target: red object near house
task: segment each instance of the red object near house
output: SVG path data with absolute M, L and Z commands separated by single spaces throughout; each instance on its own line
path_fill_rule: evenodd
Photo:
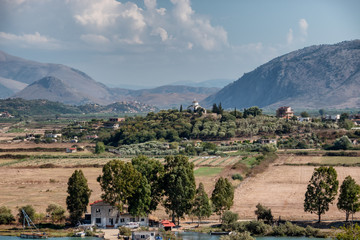
M 162 222 L 161 220 L 161 224 L 165 231 L 166 231 L 170 230 L 171 232 L 172 227 L 175 227 L 175 224 L 174 223 L 167 220 L 163 220 Z

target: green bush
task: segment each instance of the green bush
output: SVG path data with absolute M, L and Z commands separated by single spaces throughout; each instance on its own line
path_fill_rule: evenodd
M 295 225 L 290 222 L 286 222 L 285 224 L 281 224 L 278 226 L 273 227 L 273 235 L 278 236 L 306 236 L 307 234 L 305 228 Z
M 131 230 L 129 228 L 122 226 L 118 228 L 119 230 L 119 235 L 126 236 L 131 236 Z
M 0 224 L 9 224 L 14 221 L 15 221 L 15 219 L 13 215 L 12 214 L 10 209 L 4 206 L 3 206 L 1 207 L 0 208 Z
M 222 229 L 225 230 L 231 230 L 231 225 L 236 222 L 237 222 L 238 218 L 239 218 L 238 214 L 230 211 L 225 211 L 221 218 L 222 224 Z
M 231 234 L 227 236 L 223 236 L 219 239 L 222 240 L 255 240 L 255 238 L 251 237 L 250 233 L 245 231 L 246 232 L 234 232 Z
M 271 232 L 271 226 L 267 224 L 266 224 L 262 221 L 251 221 L 246 224 L 246 230 L 250 232 L 255 235 L 265 235 Z
M 241 174 L 233 174 L 232 177 L 233 180 L 238 180 L 242 181 L 243 180 L 243 176 L 242 178 Z
M 271 212 L 271 209 L 267 208 L 259 203 L 256 206 L 257 210 L 255 210 L 255 214 L 257 215 L 257 220 L 263 220 L 267 223 L 272 223 L 273 221 L 273 216 Z

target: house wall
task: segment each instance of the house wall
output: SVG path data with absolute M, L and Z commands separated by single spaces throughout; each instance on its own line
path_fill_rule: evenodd
M 140 226 L 148 226 L 149 222 L 148 217 L 133 217 L 132 215 L 128 214 L 120 214 L 118 210 L 114 207 L 109 204 L 102 202 L 98 202 L 100 203 L 92 204 L 91 207 L 91 224 L 94 225 L 105 228 L 107 225 L 108 227 L 112 226 L 116 228 L 125 225 L 130 222 L 138 222 Z

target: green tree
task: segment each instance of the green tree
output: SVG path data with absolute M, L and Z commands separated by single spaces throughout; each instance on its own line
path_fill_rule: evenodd
M 200 183 L 198 188 L 196 191 L 196 193 L 193 205 L 192 214 L 197 217 L 198 217 L 199 222 L 198 223 L 198 227 L 201 222 L 201 219 L 205 217 L 210 217 L 212 213 L 212 209 L 210 204 L 208 196 L 204 189 L 204 185 L 201 183 Z
M 356 223 L 354 226 L 353 224 L 346 226 L 340 227 L 340 231 L 341 230 L 343 231 L 341 232 L 336 235 L 336 239 L 339 240 L 356 240 L 360 239 L 360 226 Z
M 360 187 L 351 176 L 347 176 L 343 182 L 340 188 L 340 193 L 337 205 L 338 209 L 345 211 L 346 217 L 346 221 L 348 221 L 350 213 L 351 214 L 353 214 L 360 210 L 360 200 L 359 202 L 360 194 Z
M 305 111 L 304 111 L 300 113 L 300 116 L 304 118 L 308 118 L 309 116 L 309 114 Z
M 211 199 L 214 206 L 214 210 L 219 216 L 220 214 L 220 220 L 222 215 L 225 210 L 229 210 L 233 204 L 234 194 L 234 188 L 227 178 L 220 177 L 217 181 L 215 185 L 215 187 L 212 193 Z
M 65 220 L 65 209 L 62 207 L 58 205 L 54 204 L 49 204 L 46 210 L 46 212 L 51 218 L 53 223 L 57 222 L 61 222 L 61 221 Z
M 260 115 L 262 115 L 262 109 L 258 108 L 260 107 L 254 106 L 252 107 L 251 107 L 247 109 L 245 107 L 243 115 L 245 119 L 246 118 L 251 115 L 251 116 L 255 116 L 253 117 Z
M 132 159 L 132 164 L 136 170 L 142 174 L 147 180 L 148 184 L 150 184 L 151 192 L 151 201 L 149 209 L 150 212 L 155 211 L 162 198 L 163 194 L 162 181 L 164 174 L 164 166 L 160 161 L 155 159 L 151 159 L 145 156 L 139 156 Z
M 273 216 L 270 208 L 267 208 L 259 203 L 256 206 L 255 214 L 257 215 L 257 220 L 264 220 L 264 222 L 268 223 L 272 223 L 273 221 Z
M 123 210 L 123 205 L 127 203 L 128 199 L 132 197 L 141 183 L 142 175 L 135 169 L 131 163 L 125 163 L 119 160 L 112 160 L 104 165 L 102 172 L 103 174 L 98 177 L 97 180 L 100 184 L 103 193 L 101 197 L 104 201 L 116 207 L 121 211 Z
M 9 224 L 14 221 L 15 221 L 15 219 L 13 215 L 12 214 L 10 209 L 4 206 L 1 206 L 0 209 L 0 225 L 3 224 Z
M 68 183 L 68 187 L 67 191 L 68 195 L 66 199 L 67 208 L 70 214 L 70 220 L 72 224 L 77 224 L 86 210 L 89 203 L 89 199 L 91 194 L 91 191 L 88 186 L 87 181 L 82 171 L 83 170 L 75 170 L 71 177 L 69 178 Z
M 348 119 L 349 119 L 349 114 L 347 113 L 342 113 L 340 116 L 339 122 L 343 122 Z
M 336 170 L 332 167 L 320 167 L 316 168 L 308 185 L 307 190 L 305 194 L 304 209 L 305 212 L 316 213 L 318 216 L 318 222 L 322 221 L 321 220 L 321 215 L 325 213 L 325 212 L 329 210 L 329 204 L 333 202 L 337 193 L 338 187 L 338 183 Z
M 324 109 L 320 109 L 319 112 L 320 116 L 324 116 L 325 112 L 325 110 Z
M 165 159 L 165 173 L 163 179 L 163 187 L 165 195 L 164 205 L 166 210 L 171 216 L 174 223 L 176 217 L 177 219 L 178 225 L 180 220 L 183 216 L 191 211 L 193 198 L 194 198 L 196 189 L 195 179 L 193 170 L 194 166 L 193 164 L 189 162 L 187 157 L 182 155 L 175 156 L 167 156 Z
M 132 196 L 127 199 L 128 207 L 128 211 L 131 215 L 136 216 L 145 216 L 150 213 L 151 197 L 151 187 L 146 178 L 147 177 L 141 176 L 140 179 L 140 184 L 137 188 Z
M 95 148 L 95 152 L 96 154 L 100 154 L 104 152 L 105 152 L 105 146 L 103 142 L 97 142 Z
M 219 113 L 219 111 L 218 107 L 216 103 L 214 103 L 212 107 L 212 112 L 215 113 Z
M 35 216 L 35 212 L 36 213 L 34 208 L 30 205 L 25 205 L 27 206 L 24 206 L 20 208 L 19 207 L 18 217 L 19 223 L 23 224 L 24 222 L 24 215 L 22 211 L 23 210 L 24 210 L 30 219 L 34 220 Z M 26 222 L 25 220 L 25 224 L 27 224 Z
M 334 141 L 334 145 L 333 148 L 337 150 L 341 149 L 343 150 L 347 150 L 351 148 L 352 147 L 352 143 L 348 136 L 345 135 L 340 138 L 339 138 Z

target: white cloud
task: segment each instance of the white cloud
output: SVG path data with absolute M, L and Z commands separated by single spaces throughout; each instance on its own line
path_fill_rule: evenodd
M 293 32 L 292 28 L 290 28 L 287 34 L 287 38 L 286 36 L 287 40 L 287 44 L 292 44 L 293 40 Z
M 206 50 L 212 50 L 219 49 L 221 46 L 228 45 L 227 38 L 227 32 L 221 27 L 217 26 L 213 27 L 208 19 L 204 17 L 197 15 L 192 9 L 189 0 L 170 0 L 175 5 L 173 12 L 175 19 L 178 24 L 177 28 L 179 28 L 183 35 L 181 37 L 187 38 L 196 45 L 200 46 Z
M 33 47 L 41 49 L 56 49 L 60 47 L 60 46 L 56 40 L 42 35 L 38 32 L 36 32 L 33 34 L 26 34 L 18 35 L 9 33 L 1 32 L 0 33 L 0 38 L 1 42 L 9 44 L 17 44 L 20 46 L 27 48 Z
M 167 40 L 168 40 L 169 37 L 167 31 L 164 29 L 160 27 L 159 27 L 155 29 L 154 29 L 151 34 L 154 35 L 159 35 L 161 39 L 163 42 Z
M 91 34 L 85 34 L 80 36 L 81 40 L 82 40 L 87 43 L 94 44 L 105 44 L 110 42 L 109 39 L 101 35 Z
M 308 24 L 306 20 L 304 19 L 300 19 L 299 21 L 299 25 L 300 31 L 303 37 L 306 37 L 308 33 L 307 32 L 308 28 Z

